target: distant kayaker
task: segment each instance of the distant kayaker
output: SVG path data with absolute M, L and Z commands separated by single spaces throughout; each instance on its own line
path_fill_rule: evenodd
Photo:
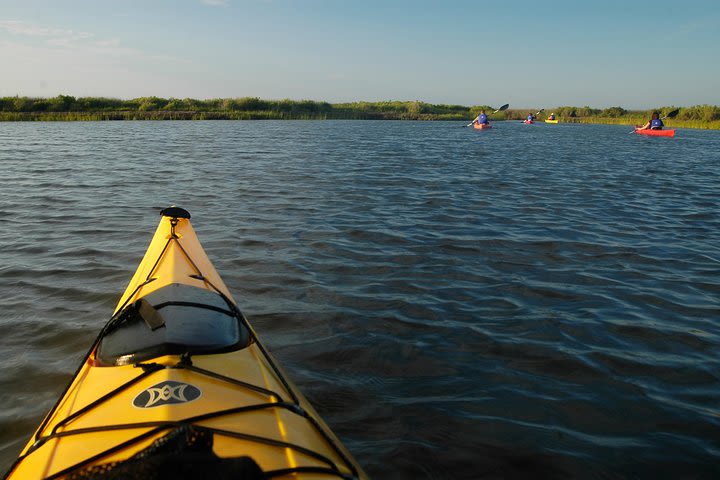
M 535 118 L 537 118 L 533 115 L 535 114 L 529 113 L 528 118 L 527 116 L 527 121 L 530 122 L 534 122 Z
M 653 112 L 650 120 L 643 126 L 638 128 L 638 130 L 652 129 L 653 130 L 660 130 L 664 127 L 664 123 L 660 118 L 658 112 Z
M 479 114 L 476 118 L 473 123 L 485 125 L 489 125 L 488 117 L 487 116 L 484 110 L 481 110 Z
M 548 120 L 554 120 L 556 119 L 556 115 L 553 113 L 551 113 L 548 118 Z

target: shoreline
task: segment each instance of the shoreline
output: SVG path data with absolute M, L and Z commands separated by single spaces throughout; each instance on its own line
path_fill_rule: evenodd
M 436 121 L 469 122 L 468 117 L 460 116 L 453 118 L 441 118 L 431 115 L 420 115 L 415 118 L 409 118 L 403 115 L 300 115 L 270 112 L 187 112 L 179 111 L 157 112 L 124 111 L 120 112 L 0 112 L 0 123 L 43 122 L 81 122 L 104 121 L 208 121 L 281 120 L 285 121 L 302 120 L 377 120 L 400 121 Z M 592 117 L 557 117 L 560 124 L 601 124 L 634 126 L 645 122 L 641 117 L 623 118 Z M 666 122 L 666 128 L 681 128 L 707 130 L 720 130 L 720 121 L 705 122 L 696 120 L 681 120 L 673 119 Z M 522 121 L 514 118 L 490 118 L 493 122 Z M 542 117 L 536 123 L 544 123 Z
M 484 105 L 467 106 L 459 105 L 431 104 L 420 101 L 392 101 L 335 103 L 307 100 L 264 100 L 252 97 L 198 100 L 152 97 L 145 97 L 126 100 L 102 97 L 76 97 L 61 95 L 51 98 L 15 97 L 0 97 L 0 122 L 47 121 L 132 121 L 183 120 L 388 120 L 469 122 L 482 111 L 493 112 L 495 107 Z M 631 125 L 644 124 L 654 110 L 664 115 L 677 107 L 666 106 L 648 110 L 627 110 L 619 106 L 602 109 L 588 107 L 560 106 L 541 110 L 536 114 L 540 123 L 549 113 L 554 113 L 561 123 L 578 123 Z M 674 118 L 666 120 L 667 128 L 687 128 L 720 130 L 720 107 L 712 105 L 696 105 L 678 108 L 679 112 Z M 535 113 L 536 109 L 511 108 L 488 116 L 491 121 L 524 120 L 529 112 Z

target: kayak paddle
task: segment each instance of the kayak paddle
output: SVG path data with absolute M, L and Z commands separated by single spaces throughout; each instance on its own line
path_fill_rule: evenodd
M 497 112 L 506 110 L 509 106 L 509 104 L 505 104 L 500 107 L 493 112 L 492 113 L 491 115 L 497 113 Z M 465 126 L 465 127 L 469 127 L 469 126 L 473 125 L 474 121 L 466 125 Z
M 667 118 L 671 118 L 675 117 L 679 113 L 679 109 L 676 109 L 670 112 L 666 115 L 660 118 L 664 119 Z

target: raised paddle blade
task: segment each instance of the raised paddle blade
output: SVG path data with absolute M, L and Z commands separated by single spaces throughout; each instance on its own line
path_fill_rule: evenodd
M 497 113 L 497 112 L 506 110 L 509 106 L 509 104 L 506 104 L 500 107 L 492 113 Z
M 671 118 L 675 117 L 679 113 L 679 109 L 676 109 L 670 112 L 662 118 Z

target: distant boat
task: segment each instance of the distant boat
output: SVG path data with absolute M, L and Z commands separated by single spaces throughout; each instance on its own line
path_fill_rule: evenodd
M 651 136 L 655 136 L 674 137 L 675 133 L 675 129 L 665 129 L 661 130 L 655 129 L 640 129 L 636 127 L 634 132 L 637 134 Z

